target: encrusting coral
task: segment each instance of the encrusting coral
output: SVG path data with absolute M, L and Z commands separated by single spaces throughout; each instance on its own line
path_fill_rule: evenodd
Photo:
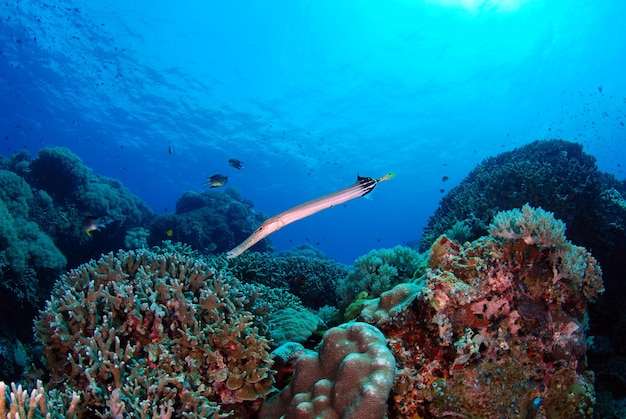
M 178 252 L 161 249 L 142 249 L 107 254 L 65 274 L 56 285 L 52 296 L 36 323 L 36 338 L 42 345 L 48 386 L 64 391 L 68 400 L 73 391 L 81 398 L 76 410 L 81 417 L 125 415 L 136 417 L 151 417 L 159 412 L 170 412 L 190 418 L 224 414 L 244 416 L 257 409 L 261 399 L 272 389 L 273 375 L 267 342 L 252 325 L 254 315 L 244 310 L 245 300 L 237 280 L 222 275 L 199 259 L 187 248 Z
M 602 292 L 602 271 L 594 258 L 583 248 L 575 246 L 561 236 L 561 224 L 549 213 L 528 207 L 526 217 L 520 212 L 501 214 L 492 225 L 491 232 L 500 237 L 502 219 L 508 219 L 515 227 L 530 220 L 537 225 L 526 226 L 533 234 L 507 238 L 484 237 L 469 243 L 461 244 L 442 236 L 432 245 L 426 274 L 411 286 L 402 283 L 366 305 L 360 318 L 377 326 L 385 335 L 398 364 L 398 370 L 391 393 L 391 413 L 397 417 L 433 417 L 592 418 L 594 401 L 594 374 L 587 369 L 586 356 L 587 305 Z

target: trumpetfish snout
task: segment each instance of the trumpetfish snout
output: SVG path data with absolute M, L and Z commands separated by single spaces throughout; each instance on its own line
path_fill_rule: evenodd
M 304 218 L 331 207 L 365 195 L 372 191 L 378 183 L 388 180 L 395 177 L 395 173 L 389 173 L 377 179 L 366 177 L 357 176 L 357 181 L 352 185 L 321 197 L 304 203 L 283 212 L 266 220 L 261 226 L 239 245 L 226 253 L 226 258 L 230 259 L 238 256 L 264 238 L 286 225 Z

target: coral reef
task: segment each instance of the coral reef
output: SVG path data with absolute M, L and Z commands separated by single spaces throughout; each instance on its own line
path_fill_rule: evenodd
M 0 161 L 0 167 L 15 173 L 23 178 L 33 191 L 22 196 L 28 197 L 29 220 L 37 224 L 41 230 L 53 239 L 59 249 L 67 259 L 68 266 L 74 267 L 111 250 L 123 247 L 127 231 L 149 222 L 154 215 L 147 205 L 131 193 L 117 180 L 94 174 L 92 170 L 84 165 L 80 159 L 68 149 L 61 147 L 42 148 L 35 159 L 31 159 L 27 152 L 23 152 Z M 85 217 L 105 217 L 110 221 L 105 228 L 94 237 L 86 236 L 83 224 Z
M 66 148 L 43 148 L 34 160 L 24 151 L 0 160 L 0 299 L 4 302 L 0 308 L 0 336 L 15 337 L 26 343 L 32 341 L 31 326 L 33 318 L 48 296 L 54 282 L 66 266 L 74 267 L 105 252 L 122 247 L 126 231 L 150 219 L 152 213 L 145 204 L 127 190 L 116 180 L 94 175 L 91 169 L 84 166 L 79 158 Z M 84 218 L 105 216 L 112 220 L 105 229 L 89 237 L 85 232 L 83 225 Z M 12 370 L 18 375 L 22 368 L 16 363 L 13 368 L 4 369 L 0 372 Z M 12 380 L 18 378 L 13 375 L 3 375 L 0 379 Z
M 319 349 L 319 353 L 312 352 L 306 353 L 298 358 L 292 383 L 264 404 L 259 416 L 267 419 L 278 418 L 296 418 L 300 419 L 325 417 L 353 419 L 378 419 L 386 417 L 386 402 L 395 374 L 395 359 L 385 344 L 385 338 L 379 330 L 369 324 L 356 322 L 342 325 L 329 330 L 324 337 Z
M 79 400 L 78 396 L 74 394 L 70 401 L 68 407 L 59 402 L 58 392 L 47 393 L 44 389 L 41 381 L 37 379 L 36 386 L 30 393 L 20 385 L 13 383 L 9 387 L 4 382 L 0 381 L 0 418 L 13 419 L 56 418 L 63 418 L 72 419 L 76 417 L 76 407 Z M 10 388 L 10 392 L 6 391 Z
M 363 291 L 367 292 L 369 298 L 377 297 L 397 283 L 406 282 L 421 275 L 425 267 L 425 260 L 424 255 L 406 246 L 397 246 L 390 249 L 375 249 L 355 260 L 353 269 L 346 278 L 339 282 L 336 291 L 340 302 L 345 305 L 355 300 L 358 294 Z
M 299 256 L 293 257 L 281 257 L 266 253 L 246 252 L 237 258 L 228 260 L 230 270 L 235 277 L 246 283 L 257 283 L 276 288 L 282 288 L 299 297 L 306 306 L 313 309 L 319 308 L 325 305 L 338 305 L 336 299 L 329 296 L 329 290 L 335 289 L 339 280 L 348 275 L 348 271 L 342 266 L 332 261 Z
M 489 223 L 498 211 L 521 207 L 525 202 L 551 211 L 568 226 L 569 239 L 596 252 L 592 244 L 619 239 L 621 234 L 609 225 L 616 221 L 624 227 L 618 217 L 610 217 L 609 211 L 604 211 L 596 205 L 597 197 L 612 189 L 624 194 L 626 186 L 610 176 L 598 172 L 594 157 L 583 152 L 582 145 L 561 140 L 534 141 L 510 152 L 487 158 L 478 166 L 456 187 L 441 199 L 439 207 L 429 220 L 420 243 L 420 251 L 426 251 L 438 237 L 454 227 L 457 222 L 465 222 L 472 234 L 468 239 L 475 239 L 485 234 Z M 588 230 L 593 223 L 593 231 Z
M 66 264 L 66 259 L 50 237 L 32 220 L 31 213 L 37 210 L 33 208 L 36 195 L 26 181 L 20 176 L 10 171 L 0 169 L 0 299 L 3 303 L 0 307 L 0 331 L 8 330 L 7 334 L 14 337 L 17 332 L 19 339 L 26 340 L 30 339 L 30 333 L 22 333 L 30 329 L 30 320 L 36 314 L 36 310 L 45 299 L 54 281 Z M 15 376 L 5 375 L 6 378 L 15 378 Z M 2 373 L 7 371 L 4 367 Z
M 161 411 L 189 417 L 202 417 L 225 413 L 244 417 L 258 408 L 258 404 L 272 387 L 273 379 L 268 343 L 253 325 L 254 316 L 243 308 L 247 303 L 237 280 L 222 275 L 199 259 L 187 247 L 178 252 L 163 249 L 126 251 L 107 254 L 64 275 L 56 285 L 52 296 L 35 325 L 36 337 L 43 347 L 48 387 L 58 388 L 64 393 L 66 402 L 74 391 L 80 398 L 77 407 L 78 415 L 90 417 L 124 415 L 141 417 Z
M 175 213 L 158 215 L 150 226 L 151 236 L 148 244 L 157 245 L 163 240 L 169 239 L 186 243 L 199 251 L 215 253 L 223 253 L 233 248 L 250 235 L 267 218 L 263 213 L 253 210 L 253 203 L 249 200 L 242 199 L 237 188 L 229 187 L 222 192 L 213 190 L 206 191 L 200 194 L 193 192 L 186 192 L 177 201 Z M 273 246 L 268 238 L 258 243 L 252 248 L 256 251 L 273 251 Z
M 389 340 L 389 345 L 398 363 L 398 372 L 391 392 L 392 414 L 399 417 L 538 417 L 593 418 L 594 394 L 594 374 L 587 369 L 586 356 L 587 305 L 603 291 L 600 267 L 592 256 L 582 248 L 573 245 L 564 238 L 559 247 L 547 246 L 540 240 L 523 240 L 533 234 L 506 239 L 485 237 L 464 245 L 442 236 L 432 245 L 426 273 L 414 286 L 401 284 L 365 306 L 360 318 L 379 327 Z M 542 232 L 538 237 L 559 237 L 563 226 L 547 212 L 529 207 L 524 211 L 501 214 L 495 217 L 491 230 L 495 233 L 510 231 L 507 226 L 518 226 L 530 220 L 529 231 Z
M 311 312 L 307 310 L 297 310 L 293 308 L 284 308 L 273 313 L 270 320 L 270 326 L 269 333 L 273 346 L 279 346 L 288 342 L 293 342 L 304 343 L 320 328 L 325 328 L 321 319 Z
M 57 242 L 59 248 L 68 258 L 68 266 L 74 267 L 111 250 L 124 247 L 124 242 L 127 232 L 132 229 L 149 223 L 154 214 L 145 203 L 127 190 L 118 180 L 97 175 L 89 168 L 83 165 L 82 161 L 68 149 L 62 147 L 42 148 L 35 159 L 30 162 L 26 179 L 31 186 L 45 192 L 51 199 L 35 202 L 35 210 L 38 215 L 35 221 Z M 83 225 L 84 217 L 100 217 L 111 221 L 94 237 L 89 237 L 85 232 Z
M 427 251 L 441 234 L 451 234 L 456 223 L 463 223 L 472 234 L 462 240 L 473 240 L 485 234 L 491 219 L 497 212 L 521 207 L 525 202 L 552 212 L 567 225 L 567 236 L 573 242 L 587 249 L 600 262 L 603 272 L 603 281 L 607 291 L 590 309 L 590 332 L 604 342 L 602 353 L 594 354 L 595 348 L 590 348 L 589 360 L 594 370 L 605 371 L 597 375 L 599 387 L 604 387 L 618 396 L 626 397 L 626 387 L 610 373 L 611 357 L 618 366 L 626 356 L 626 320 L 622 308 L 626 295 L 626 283 L 624 277 L 623 253 L 626 248 L 626 181 L 619 181 L 614 176 L 598 171 L 594 157 L 585 153 L 581 144 L 560 140 L 534 142 L 509 152 L 488 158 L 479 165 L 456 187 L 443 197 L 437 210 L 430 218 L 418 247 L 423 251 Z

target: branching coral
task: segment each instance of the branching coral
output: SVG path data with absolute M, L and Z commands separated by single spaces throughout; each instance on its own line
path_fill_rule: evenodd
M 235 279 L 223 276 L 198 259 L 166 250 L 142 250 L 105 254 L 101 259 L 85 264 L 63 276 L 36 324 L 36 337 L 42 343 L 46 366 L 50 376 L 50 385 L 66 391 L 75 391 L 80 395 L 79 411 L 91 415 L 105 415 L 113 404 L 118 412 L 139 416 L 144 412 L 173 410 L 177 415 L 185 413 L 186 417 L 204 417 L 215 413 L 251 409 L 254 401 L 264 397 L 272 386 L 272 373 L 267 342 L 252 325 L 253 315 L 243 309 L 246 302 Z
M 10 388 L 5 383 L 0 381 L 0 418 L 13 419 L 58 418 L 64 417 L 70 419 L 75 418 L 76 408 L 79 401 L 78 395 L 73 394 L 68 406 L 59 405 L 58 400 L 55 399 L 55 394 L 47 394 L 43 387 L 42 382 L 38 380 L 35 387 L 30 393 L 20 385 L 11 382 Z

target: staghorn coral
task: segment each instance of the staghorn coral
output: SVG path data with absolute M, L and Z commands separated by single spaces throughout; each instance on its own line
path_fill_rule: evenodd
M 300 356 L 296 363 L 293 382 L 279 394 L 266 402 L 259 415 L 265 419 L 280 418 L 296 418 L 300 419 L 315 418 L 380 419 L 386 416 L 386 402 L 395 373 L 395 359 L 385 344 L 385 338 L 378 329 L 365 323 L 356 322 L 342 325 L 329 330 L 324 337 L 319 349 L 319 353 L 310 352 Z
M 226 413 L 245 416 L 272 387 L 273 377 L 267 342 L 252 325 L 253 315 L 243 309 L 246 302 L 234 278 L 223 276 L 199 259 L 179 253 L 161 249 L 141 250 L 107 254 L 64 275 L 56 285 L 52 296 L 36 322 L 36 339 L 42 344 L 49 384 L 67 394 L 73 390 L 81 397 L 77 407 L 79 417 L 105 416 L 111 412 L 139 417 L 170 411 L 191 418 Z
M 10 419 L 59 418 L 73 419 L 76 415 L 76 407 L 79 401 L 78 395 L 73 394 L 69 402 L 69 405 L 65 406 L 58 401 L 58 392 L 46 393 L 40 380 L 37 380 L 36 386 L 29 395 L 28 391 L 21 386 L 11 382 L 9 394 L 7 391 L 8 387 L 4 382 L 0 381 L 0 418 Z
M 406 289 L 403 283 L 367 305 L 360 318 L 377 326 L 387 336 L 389 345 L 397 361 L 398 369 L 391 394 L 392 414 L 398 417 L 526 417 L 593 418 L 594 396 L 594 374 L 587 369 L 587 306 L 602 290 L 601 269 L 588 252 L 565 241 L 560 248 L 528 244 L 521 237 L 514 240 L 485 237 L 464 245 L 442 236 L 432 246 L 423 288 Z

